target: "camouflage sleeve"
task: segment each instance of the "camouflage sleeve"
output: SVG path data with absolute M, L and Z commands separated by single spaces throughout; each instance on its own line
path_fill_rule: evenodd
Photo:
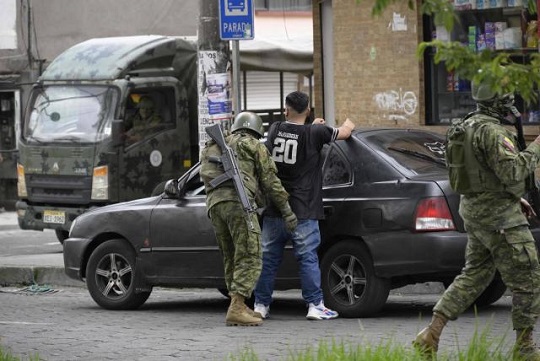
M 255 156 L 257 160 L 255 163 L 256 168 L 256 172 L 259 178 L 259 182 L 262 189 L 263 194 L 268 195 L 271 200 L 277 208 L 281 210 L 288 205 L 288 194 L 277 175 L 277 168 L 269 153 L 268 149 L 261 143 L 258 140 L 255 147 Z
M 502 183 L 507 184 L 511 184 L 525 180 L 536 168 L 540 160 L 540 145 L 533 142 L 524 150 L 519 152 L 515 135 L 500 125 L 491 124 L 485 126 L 480 129 L 475 138 L 475 142 L 477 142 L 477 149 L 484 149 L 481 152 L 488 165 L 495 173 Z

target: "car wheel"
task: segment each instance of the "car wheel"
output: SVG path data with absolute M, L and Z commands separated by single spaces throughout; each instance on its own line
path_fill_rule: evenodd
M 324 254 L 321 264 L 321 279 L 322 287 L 325 297 L 325 304 L 330 308 L 336 310 L 342 317 L 367 317 L 372 316 L 382 308 L 386 302 L 390 289 L 390 280 L 375 276 L 373 262 L 366 246 L 358 241 L 343 241 L 332 247 Z
M 148 298 L 151 291 L 135 293 L 136 277 L 136 261 L 135 252 L 131 246 L 125 241 L 117 239 L 105 242 L 96 248 L 92 253 L 88 261 L 86 272 L 86 279 L 87 287 L 91 296 L 97 304 L 106 309 L 118 310 L 135 309 L 142 305 Z
M 496 277 L 476 300 L 475 303 L 477 307 L 483 307 L 488 306 L 500 299 L 506 291 L 507 287 L 500 278 Z
M 57 238 L 60 243 L 63 244 L 65 239 L 67 239 L 69 235 L 69 232 L 64 230 L 58 229 L 56 229 L 55 232 Z
M 221 294 L 227 298 L 230 298 L 229 293 L 229 291 L 225 288 L 218 288 L 218 290 Z

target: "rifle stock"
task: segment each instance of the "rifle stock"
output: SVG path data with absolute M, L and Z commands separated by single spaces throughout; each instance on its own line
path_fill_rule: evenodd
M 231 179 L 233 183 L 247 217 L 248 224 L 253 231 L 254 227 L 251 218 L 251 213 L 255 212 L 256 210 L 251 203 L 245 189 L 242 179 L 240 170 L 237 161 L 236 155 L 232 148 L 227 145 L 220 124 L 215 124 L 206 128 L 206 132 L 216 143 L 220 147 L 222 154 L 219 159 L 210 159 L 210 161 L 221 163 L 225 173 L 214 179 L 210 183 L 210 187 L 215 188 L 227 180 Z

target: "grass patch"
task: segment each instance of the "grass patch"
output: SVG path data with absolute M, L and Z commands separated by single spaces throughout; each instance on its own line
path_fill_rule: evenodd
M 26 360 L 33 361 L 39 361 L 40 359 L 38 355 L 31 356 L 30 358 L 22 358 L 12 355 L 12 353 L 7 349 L 1 345 L 0 346 L 0 361 L 22 361 Z
M 317 346 L 294 352 L 290 352 L 277 360 L 286 361 L 430 361 L 411 345 L 402 345 L 388 341 L 378 345 L 368 344 L 359 344 L 347 343 L 334 340 L 330 342 L 321 341 Z M 457 347 L 453 350 L 443 352 L 439 350 L 436 361 L 507 361 L 511 360 L 520 361 L 519 359 L 513 359 L 512 352 L 504 343 L 506 335 L 499 337 L 491 337 L 488 326 L 481 332 L 476 331 L 466 348 Z M 237 354 L 227 356 L 226 361 L 263 361 L 251 347 L 246 347 Z

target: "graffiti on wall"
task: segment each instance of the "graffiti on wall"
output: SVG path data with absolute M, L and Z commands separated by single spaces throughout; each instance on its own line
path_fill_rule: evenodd
M 397 121 L 400 120 L 407 120 L 407 118 L 415 113 L 418 103 L 416 95 L 411 91 L 405 91 L 404 93 L 400 87 L 399 91 L 392 90 L 375 94 L 374 99 L 379 109 L 383 110 L 387 114 L 389 119 Z

